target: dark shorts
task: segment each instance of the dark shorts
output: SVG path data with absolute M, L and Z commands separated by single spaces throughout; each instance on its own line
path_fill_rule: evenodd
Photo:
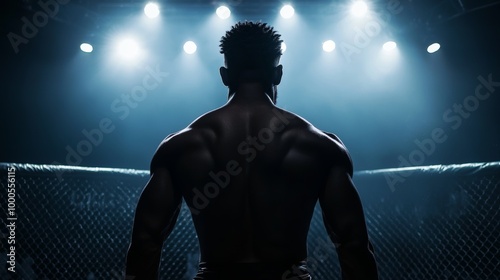
M 305 260 L 294 264 L 286 263 L 241 263 L 225 264 L 201 262 L 199 265 L 199 270 L 193 280 L 242 280 L 310 280 L 312 279 L 307 269 Z

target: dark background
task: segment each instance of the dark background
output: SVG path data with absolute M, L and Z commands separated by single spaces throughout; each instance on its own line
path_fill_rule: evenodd
M 500 160 L 500 95 L 500 86 L 465 117 L 452 112 L 453 122 L 442 118 L 455 105 L 473 98 L 480 76 L 500 82 L 500 6 L 498 1 L 399 1 L 403 11 L 393 15 L 378 35 L 371 37 L 369 44 L 347 58 L 342 48 L 353 44 L 354 27 L 349 21 L 349 1 L 293 1 L 297 15 L 289 21 L 278 18 L 281 1 L 230 1 L 226 3 L 233 12 L 231 19 L 223 21 L 213 18 L 218 1 L 162 1 L 161 21 L 150 26 L 141 19 L 144 1 L 72 1 L 58 5 L 58 12 L 24 44 L 19 44 L 17 54 L 7 36 L 12 33 L 22 35 L 23 17 L 32 22 L 34 14 L 42 10 L 37 1 L 9 1 L 1 3 L 1 41 L 0 162 L 63 164 L 147 169 L 152 155 L 160 141 L 168 134 L 183 128 L 200 115 L 224 104 L 227 92 L 217 75 L 223 59 L 218 50 L 218 41 L 227 29 L 238 20 L 262 20 L 276 26 L 288 46 L 282 59 L 284 77 L 279 89 L 278 105 L 302 116 L 321 129 L 336 133 L 350 150 L 356 170 L 396 167 L 413 157 L 409 165 L 424 165 L 495 161 Z M 170 73 L 125 117 L 111 109 L 111 104 L 140 84 L 147 73 L 147 67 Z M 148 51 L 146 58 L 130 67 L 113 60 L 113 35 L 133 30 L 141 39 L 141 46 Z M 109 119 L 114 129 L 83 154 L 77 150 L 86 139 L 83 130 L 94 131 L 102 119 Z M 386 60 L 379 50 L 385 38 L 393 38 L 398 44 L 399 56 L 395 64 Z M 418 141 L 426 143 L 436 129 L 444 131 L 443 141 L 427 147 L 427 153 L 419 152 Z M 190 56 L 183 53 L 182 46 L 187 39 L 197 42 L 199 51 Z M 321 43 L 327 39 L 334 39 L 338 45 L 333 53 L 323 53 Z M 437 53 L 429 54 L 425 50 L 432 37 L 443 46 Z M 82 53 L 78 48 L 83 39 L 94 43 L 94 53 Z M 387 1 L 370 1 L 372 10 L 387 11 Z

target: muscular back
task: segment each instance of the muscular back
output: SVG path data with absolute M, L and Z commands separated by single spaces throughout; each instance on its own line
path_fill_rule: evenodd
M 229 104 L 199 118 L 184 130 L 168 137 L 161 145 L 152 161 L 152 170 L 157 166 L 168 166 L 173 186 L 182 196 L 190 208 L 200 244 L 202 262 L 248 262 L 297 261 L 307 258 L 306 241 L 313 210 L 327 182 L 330 170 L 336 166 L 352 174 L 352 166 L 343 145 L 332 135 L 328 136 L 297 116 L 269 104 L 252 106 L 240 106 L 236 104 Z

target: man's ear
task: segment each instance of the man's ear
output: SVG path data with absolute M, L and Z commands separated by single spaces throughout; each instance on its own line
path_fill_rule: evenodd
M 223 83 L 225 86 L 229 86 L 230 82 L 229 81 L 229 76 L 228 69 L 224 67 L 220 67 L 219 72 L 220 70 L 220 75 Z
M 278 66 L 274 68 L 273 81 L 273 85 L 279 85 L 281 81 L 283 73 L 283 67 L 282 65 L 278 65 Z

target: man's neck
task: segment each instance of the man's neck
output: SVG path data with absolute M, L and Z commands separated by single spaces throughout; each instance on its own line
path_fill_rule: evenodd
M 236 91 L 231 95 L 229 99 L 229 103 L 234 104 L 234 103 L 249 104 L 258 105 L 263 104 L 261 105 L 268 104 L 273 104 L 272 98 L 268 95 L 267 91 L 272 90 L 271 86 L 268 90 L 260 83 L 244 83 L 239 85 Z

